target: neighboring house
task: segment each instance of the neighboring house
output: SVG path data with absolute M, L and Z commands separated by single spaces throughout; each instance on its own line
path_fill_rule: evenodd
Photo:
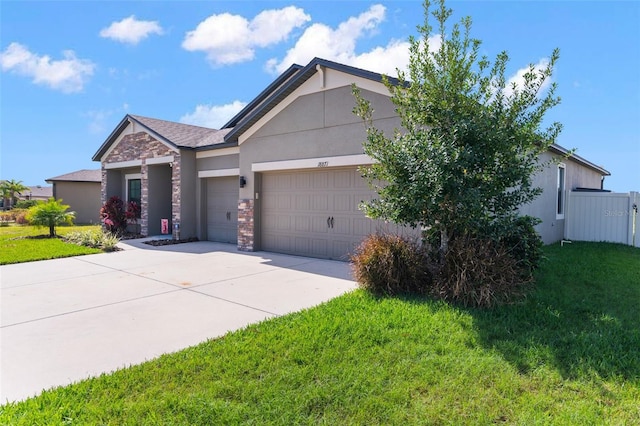
M 401 125 L 380 74 L 316 58 L 306 66 L 293 65 L 262 92 L 220 130 L 216 130 L 127 114 L 92 158 L 102 165 L 102 201 L 115 194 L 126 200 L 139 199 L 142 210 L 140 223 L 144 235 L 160 234 L 161 218 L 169 219 L 174 232 L 179 230 L 181 239 L 194 236 L 199 239 L 235 243 L 244 251 L 262 250 L 342 260 L 366 235 L 388 227 L 384 223 L 366 218 L 358 208 L 359 202 L 376 197 L 358 172 L 357 167 L 372 164 L 372 159 L 364 154 L 362 144 L 366 137 L 364 123 L 351 112 L 355 104 L 350 85 L 355 82 L 374 108 L 374 125 L 390 134 Z M 563 209 L 565 192 L 575 187 L 600 187 L 601 178 L 609 172 L 577 156 L 564 161 L 560 173 L 553 165 L 538 177 L 538 181 L 545 189 L 543 196 L 522 210 L 534 212 L 545 221 L 539 228 L 546 243 L 562 238 L 563 221 L 557 209 Z M 555 156 L 565 152 L 563 148 L 555 145 L 547 155 Z M 558 194 L 559 172 L 562 180 Z
M 101 196 L 101 181 L 102 175 L 101 170 L 88 170 L 84 169 L 48 179 L 45 181 L 53 185 L 53 197 L 57 199 L 62 199 L 64 204 L 70 205 L 69 211 L 75 211 L 75 217 L 74 222 L 78 224 L 87 224 L 100 223 L 100 209 L 102 205 Z
M 25 193 L 20 194 L 18 198 L 22 200 L 40 200 L 45 201 L 53 196 L 53 188 L 50 186 L 45 186 L 38 185 L 34 186 L 29 186 L 29 190 L 23 192 Z
M 28 189 L 14 195 L 17 200 L 48 200 L 52 195 L 52 187 L 46 186 L 37 185 L 27 187 Z M 0 197 L 0 209 L 5 210 L 13 208 L 12 202 L 14 201 L 8 198 Z M 0 184 L 5 182 L 4 180 L 0 180 Z

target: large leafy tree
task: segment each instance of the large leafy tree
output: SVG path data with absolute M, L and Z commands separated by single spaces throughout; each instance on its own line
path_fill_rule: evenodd
M 3 199 L 9 199 L 12 207 L 17 203 L 17 195 L 22 195 L 22 193 L 29 190 L 29 187 L 25 186 L 22 181 L 12 180 L 7 180 L 0 183 L 0 192 L 2 195 Z
M 70 206 L 62 204 L 62 199 L 58 200 L 51 198 L 45 203 L 41 203 L 30 208 L 28 212 L 27 217 L 30 223 L 36 226 L 49 227 L 49 236 L 53 238 L 56 236 L 56 227 L 59 225 L 68 224 L 72 224 L 75 216 L 75 212 L 67 212 Z
M 555 95 L 555 83 L 549 84 L 559 53 L 556 48 L 542 67 L 529 66 L 521 84 L 510 83 L 505 75 L 509 58 L 506 52 L 499 53 L 493 62 L 479 55 L 481 42 L 470 35 L 471 20 L 468 16 L 449 28 L 447 24 L 452 12 L 441 0 L 433 11 L 431 2 L 425 1 L 425 22 L 418 28 L 421 38 L 410 38 L 410 61 L 406 72 L 398 71 L 398 81 L 384 80 L 403 125 L 392 135 L 386 135 L 373 125 L 371 105 L 354 85 L 356 104 L 354 112 L 365 120 L 367 131 L 364 151 L 378 162 L 372 166 L 361 171 L 378 193 L 378 199 L 362 205 L 368 215 L 402 224 L 422 227 L 430 232 L 442 254 L 447 252 L 448 242 L 460 235 L 474 235 L 489 236 L 503 225 L 516 221 L 518 207 L 533 200 L 542 191 L 531 184 L 533 175 L 547 165 L 539 162 L 539 157 L 555 140 L 562 127 L 558 122 L 542 130 L 544 114 L 560 101 Z

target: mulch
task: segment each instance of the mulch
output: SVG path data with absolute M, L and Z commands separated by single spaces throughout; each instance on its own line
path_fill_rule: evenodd
M 144 244 L 146 244 L 154 246 L 162 246 L 178 244 L 194 242 L 200 241 L 195 237 L 191 237 L 189 238 L 177 240 L 173 239 L 165 239 L 153 240 L 145 241 Z

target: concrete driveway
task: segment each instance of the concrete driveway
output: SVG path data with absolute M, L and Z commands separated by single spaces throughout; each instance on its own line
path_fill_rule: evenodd
M 36 395 L 44 389 L 67 384 L 185 348 L 256 322 L 314 306 L 355 288 L 347 263 L 260 252 L 239 254 L 234 246 L 209 242 L 201 242 L 155 247 L 137 241 L 120 244 L 124 251 L 5 266 L 0 267 L 1 296 L 0 339 L 0 404 Z

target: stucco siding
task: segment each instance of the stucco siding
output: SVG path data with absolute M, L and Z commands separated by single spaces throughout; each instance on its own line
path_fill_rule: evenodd
M 180 193 L 179 208 L 180 238 L 197 237 L 196 208 L 196 183 L 197 179 L 196 160 L 196 152 L 183 150 L 180 156 L 179 195 Z M 175 218 L 175 210 L 174 212 L 174 220 Z
M 567 191 L 573 190 L 579 187 L 584 188 L 598 189 L 601 188 L 601 179 L 602 175 L 596 171 L 583 166 L 569 159 L 562 161 L 566 164 L 567 170 Z
M 556 219 L 557 175 L 557 164 L 551 163 L 534 177 L 533 182 L 533 187 L 538 187 L 543 189 L 542 194 L 530 203 L 521 207 L 520 214 L 536 217 L 542 220 L 542 223 L 536 226 L 536 229 L 541 236 L 544 243 L 549 244 L 561 239 L 563 235 L 564 219 Z M 551 154 L 545 153 L 539 158 L 542 163 L 547 162 L 552 159 Z
M 148 235 L 159 235 L 161 232 L 161 219 L 169 219 L 171 227 L 172 211 L 172 168 L 166 164 L 161 165 L 154 165 L 148 166 L 147 174 L 148 196 Z
M 542 194 L 531 203 L 520 208 L 520 214 L 529 215 L 541 219 L 542 223 L 536 227 L 545 244 L 551 244 L 564 238 L 565 219 L 557 216 L 557 200 L 558 166 L 557 161 L 565 165 L 565 187 L 564 195 L 565 217 L 569 192 L 577 187 L 600 188 L 600 181 L 601 175 L 596 171 L 583 166 L 570 159 L 564 159 L 559 156 L 549 153 L 545 153 L 540 156 L 540 163 L 556 160 L 548 164 L 546 168 L 535 176 L 533 180 L 533 186 L 543 188 Z
M 366 131 L 363 122 L 352 114 L 354 103 L 349 87 L 332 90 L 332 102 L 341 102 L 329 104 L 326 97 L 321 93 L 302 96 L 288 106 L 265 125 L 270 131 L 258 130 L 240 146 L 240 174 L 248 177 L 246 187 L 240 190 L 240 198 L 254 198 L 255 190 L 254 185 L 255 179 L 251 167 L 253 163 L 310 158 L 363 154 L 363 143 L 366 139 Z M 363 95 L 372 101 L 373 108 L 379 112 L 374 121 L 375 126 L 389 135 L 401 124 L 397 116 L 386 117 L 391 103 L 389 98 L 363 90 Z M 301 130 L 302 126 L 294 122 L 301 104 L 310 109 L 310 103 L 320 104 L 315 110 L 332 109 L 333 118 L 330 126 L 317 127 L 318 122 Z M 277 128 L 280 134 L 272 134 Z M 336 117 L 345 117 L 341 121 Z M 271 122 L 277 122 L 272 127 Z
M 77 224 L 89 224 L 100 223 L 101 193 L 101 186 L 100 182 L 68 182 L 60 181 L 54 183 L 54 197 L 57 199 L 62 199 L 64 204 L 70 205 L 70 210 L 76 213 L 74 222 Z
M 325 126 L 328 127 L 355 123 L 362 125 L 362 119 L 351 112 L 356 105 L 356 103 L 350 87 L 343 87 L 322 92 L 325 94 L 324 107 Z M 378 120 L 388 118 L 396 118 L 395 105 L 391 102 L 389 97 L 384 95 L 361 89 L 361 93 L 364 98 L 370 101 L 374 109 L 373 116 L 374 120 Z
M 196 163 L 197 171 L 216 170 L 234 168 L 239 168 L 239 154 L 233 154 L 231 155 L 227 155 L 216 157 L 199 158 Z

